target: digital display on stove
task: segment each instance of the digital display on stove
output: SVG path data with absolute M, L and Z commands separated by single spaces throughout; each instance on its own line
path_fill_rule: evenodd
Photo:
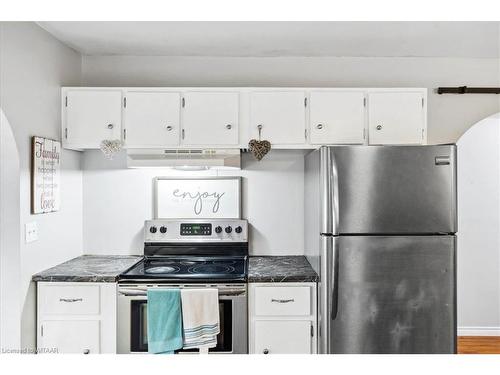
M 201 224 L 185 223 L 181 223 L 180 230 L 180 235 L 183 236 L 188 236 L 207 235 L 211 235 L 212 233 L 212 224 L 207 223 Z

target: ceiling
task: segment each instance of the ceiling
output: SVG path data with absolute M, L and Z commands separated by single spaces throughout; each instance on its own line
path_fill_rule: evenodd
M 499 22 L 95 22 L 91 22 L 37 22 L 40 26 L 66 44 L 85 55 L 227 56 L 255 57 L 289 56 L 381 57 L 460 57 L 499 58 L 500 42 Z

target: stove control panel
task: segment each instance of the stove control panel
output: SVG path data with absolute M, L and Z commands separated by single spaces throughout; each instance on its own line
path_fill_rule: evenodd
M 181 223 L 180 228 L 180 235 L 183 236 L 203 236 L 208 235 L 209 237 L 212 233 L 212 224 L 208 223 Z
M 202 219 L 190 220 L 158 219 L 156 220 L 150 220 L 146 221 L 144 230 L 145 242 L 151 243 L 152 242 L 193 242 L 208 241 L 231 242 L 248 242 L 248 225 L 246 220 L 234 219 Z

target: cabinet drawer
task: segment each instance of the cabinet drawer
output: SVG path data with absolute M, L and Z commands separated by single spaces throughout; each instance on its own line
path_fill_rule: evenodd
M 100 313 L 100 287 L 97 285 L 70 285 L 66 286 L 62 285 L 45 285 L 40 287 L 39 295 L 41 302 L 41 313 L 46 314 L 70 314 L 91 315 Z
M 290 315 L 295 316 L 306 316 L 311 314 L 311 291 L 310 287 L 257 287 L 255 290 L 255 314 L 263 316 L 286 316 Z

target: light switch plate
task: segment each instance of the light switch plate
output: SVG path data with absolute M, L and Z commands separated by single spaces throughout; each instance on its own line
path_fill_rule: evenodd
M 38 240 L 38 230 L 37 223 L 35 222 L 25 223 L 25 239 L 26 243 L 30 243 Z

